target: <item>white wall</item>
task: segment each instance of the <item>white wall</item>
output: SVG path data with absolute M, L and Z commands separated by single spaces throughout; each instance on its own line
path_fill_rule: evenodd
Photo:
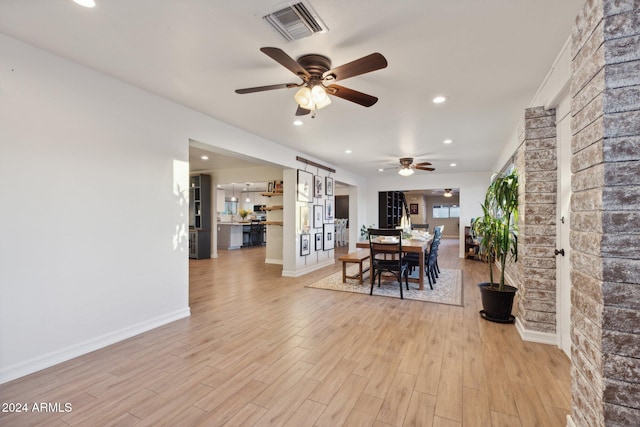
M 188 166 L 188 137 L 173 124 L 184 110 L 119 82 L 0 35 L 0 49 L 4 59 L 0 97 L 0 193 L 3 199 L 0 219 L 3 229 L 0 245 L 0 383 L 9 380 L 157 326 L 189 315 L 187 246 Z
M 571 38 L 569 37 L 554 61 L 554 63 L 529 104 L 528 107 L 544 106 L 546 108 L 555 108 L 568 91 L 570 82 L 571 72 L 571 54 L 570 44 Z M 523 107 L 521 119 L 508 140 L 506 141 L 500 154 L 496 159 L 493 170 L 498 171 L 504 167 L 516 151 L 522 140 L 521 136 L 524 130 L 524 111 L 526 107 Z

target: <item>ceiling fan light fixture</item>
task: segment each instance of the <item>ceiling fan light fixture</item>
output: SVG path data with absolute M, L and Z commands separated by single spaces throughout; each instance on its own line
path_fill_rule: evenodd
M 411 176 L 414 172 L 414 170 L 410 168 L 402 168 L 397 172 L 402 176 Z
M 311 90 L 311 95 L 312 99 L 315 104 L 317 109 L 323 108 L 331 103 L 331 101 L 326 91 L 323 86 L 319 85 L 315 85 Z
M 309 110 L 321 109 L 332 103 L 331 100 L 324 88 L 320 85 L 314 85 L 311 89 L 307 86 L 303 87 L 297 91 L 294 97 L 297 104 L 302 108 Z
M 313 110 L 313 103 L 311 95 L 311 90 L 306 86 L 299 89 L 294 96 L 296 103 L 301 107 L 309 110 Z

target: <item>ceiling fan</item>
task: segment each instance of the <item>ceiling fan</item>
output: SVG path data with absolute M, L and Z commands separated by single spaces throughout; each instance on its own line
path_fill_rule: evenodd
M 330 95 L 350 101 L 369 108 L 378 101 L 377 97 L 360 92 L 333 83 L 335 82 L 387 67 L 387 60 L 379 53 L 374 53 L 335 68 L 331 68 L 331 62 L 328 57 L 317 54 L 310 54 L 304 55 L 295 60 L 279 48 L 271 47 L 264 47 L 259 49 L 268 56 L 285 67 L 301 79 L 302 83 L 287 83 L 241 89 L 237 89 L 235 93 L 244 94 L 286 88 L 299 88 L 294 97 L 298 105 L 296 116 L 300 116 L 308 114 L 312 111 L 323 108 L 331 103 Z
M 436 169 L 430 166 L 433 165 L 429 162 L 422 162 L 414 164 L 413 163 L 414 158 L 410 157 L 404 157 L 399 159 L 400 165 L 400 169 L 398 173 L 403 176 L 409 176 L 413 174 L 415 170 L 433 171 Z

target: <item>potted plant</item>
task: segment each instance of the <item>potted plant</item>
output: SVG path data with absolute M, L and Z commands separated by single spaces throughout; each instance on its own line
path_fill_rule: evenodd
M 250 210 L 240 209 L 238 212 L 242 220 L 242 222 L 245 222 L 248 215 L 252 213 Z
M 367 227 L 364 225 L 363 224 L 360 230 L 360 234 L 361 240 L 365 240 L 368 239 L 369 232 L 368 231 L 369 228 L 374 228 L 374 226 L 373 224 L 368 227 Z
M 501 174 L 496 177 L 487 190 L 484 203 L 482 205 L 483 215 L 475 219 L 473 223 L 474 232 L 481 238 L 480 245 L 482 253 L 486 256 L 489 269 L 489 282 L 479 284 L 484 309 L 479 313 L 487 320 L 503 323 L 510 323 L 515 320 L 511 313 L 514 297 L 518 288 L 505 284 L 505 272 L 508 262 L 517 260 L 517 228 L 518 206 L 518 177 L 516 169 L 508 174 Z M 494 281 L 493 268 L 494 261 L 498 264 L 500 273 L 498 282 Z

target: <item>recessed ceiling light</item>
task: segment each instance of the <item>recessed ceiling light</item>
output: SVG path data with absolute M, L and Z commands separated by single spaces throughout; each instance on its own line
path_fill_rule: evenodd
M 457 166 L 457 164 L 455 163 L 451 163 L 450 166 L 453 167 Z
M 200 157 L 202 158 L 200 159 L 204 160 L 208 160 L 209 158 L 208 156 L 204 155 Z
M 347 154 L 351 154 L 352 152 L 352 150 L 350 149 L 346 149 L 345 152 Z
M 433 98 L 433 103 L 439 104 L 445 102 L 446 100 L 447 99 L 443 96 L 435 96 L 437 97 Z
M 294 122 L 293 120 L 293 125 L 297 126 L 301 126 L 305 123 L 301 120 L 295 120 Z
M 383 172 L 385 170 L 383 168 L 379 168 L 378 170 L 379 172 Z
M 79 5 L 84 7 L 91 8 L 95 7 L 96 4 L 94 0 L 73 0 L 75 3 Z
M 445 144 L 450 144 L 454 141 L 451 139 L 446 139 L 442 142 Z

